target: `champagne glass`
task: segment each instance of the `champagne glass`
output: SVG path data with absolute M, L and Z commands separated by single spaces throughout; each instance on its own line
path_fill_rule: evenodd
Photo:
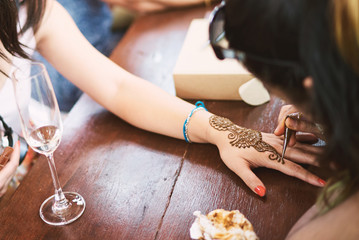
M 29 61 L 18 67 L 12 72 L 12 78 L 16 102 L 20 117 L 23 134 L 30 147 L 35 151 L 46 156 L 50 169 L 55 190 L 55 194 L 44 201 L 40 208 L 40 216 L 42 220 L 51 225 L 63 225 L 71 223 L 80 217 L 83 213 L 85 209 L 85 202 L 82 196 L 77 193 L 71 192 L 63 192 L 57 174 L 53 156 L 53 153 L 59 145 L 61 140 L 63 128 L 61 117 L 57 101 L 47 70 L 43 64 Z

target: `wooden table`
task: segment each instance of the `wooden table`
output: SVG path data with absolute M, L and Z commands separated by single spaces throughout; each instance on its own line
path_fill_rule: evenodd
M 301 181 L 272 170 L 256 168 L 255 172 L 267 186 L 267 197 L 260 198 L 247 188 L 243 181 L 226 167 L 221 160 L 216 147 L 208 144 L 188 144 L 183 141 L 143 131 L 128 124 L 110 113 L 92 101 L 88 96 L 84 95 L 70 113 L 65 123 L 63 140 L 55 155 L 59 178 L 65 191 L 77 191 L 85 198 L 87 206 L 83 216 L 72 224 L 60 227 L 49 226 L 41 220 L 38 213 L 41 202 L 54 193 L 49 168 L 44 157 L 38 161 L 12 196 L 1 202 L 0 217 L 0 239 L 134 239 L 138 240 L 151 239 L 189 239 L 189 229 L 194 220 L 193 211 L 200 210 L 203 214 L 218 208 L 230 210 L 237 209 L 244 213 L 252 223 L 260 238 L 264 240 L 284 239 L 291 227 L 297 220 L 315 201 L 317 188 Z M 194 18 L 204 17 L 205 11 L 202 7 L 140 17 L 133 25 L 115 50 L 111 58 L 126 69 L 160 86 L 174 94 L 173 80 L 171 74 L 190 22 Z M 268 132 L 273 131 L 281 104 L 280 99 L 272 98 L 270 103 L 257 107 L 250 107 L 240 101 L 205 101 L 207 108 L 214 113 L 227 117 L 240 125 Z

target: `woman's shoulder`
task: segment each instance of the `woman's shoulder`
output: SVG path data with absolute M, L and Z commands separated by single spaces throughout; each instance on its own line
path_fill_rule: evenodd
M 348 240 L 355 239 L 359 239 L 359 230 L 358 226 L 359 220 L 359 191 L 345 201 L 330 211 L 323 215 L 301 224 L 300 228 L 295 231 L 291 231 L 287 238 L 288 240 L 305 239 L 314 239 L 318 240 L 323 239 L 327 240 L 336 239 L 344 239 Z

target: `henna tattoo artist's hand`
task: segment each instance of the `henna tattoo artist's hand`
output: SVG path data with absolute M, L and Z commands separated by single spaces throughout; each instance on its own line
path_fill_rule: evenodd
M 303 163 L 307 164 L 318 165 L 316 161 L 316 155 L 321 152 L 321 148 L 313 146 L 307 144 L 297 143 L 295 148 L 289 147 L 286 152 L 284 160 L 282 162 L 279 153 L 282 149 L 283 140 L 274 134 L 262 133 L 258 131 L 244 128 L 234 124 L 228 119 L 212 115 L 209 120 L 211 127 L 218 131 L 216 135 L 217 140 L 216 142 L 220 152 L 221 157 L 225 164 L 241 178 L 251 190 L 263 197 L 266 191 L 264 185 L 258 177 L 252 172 L 251 168 L 264 167 L 275 169 L 291 176 L 296 177 L 311 184 L 318 186 L 323 186 L 325 182 L 296 163 Z
M 304 134 L 293 134 L 290 138 L 288 146 L 294 146 L 297 141 L 302 142 L 315 143 L 319 138 L 324 140 L 323 132 L 319 125 L 314 123 L 310 121 L 304 117 L 301 117 L 301 119 L 291 118 L 286 118 L 286 116 L 290 114 L 300 112 L 292 105 L 285 105 L 281 108 L 278 120 L 278 125 L 274 132 L 275 135 L 280 136 L 284 134 L 285 129 L 285 125 L 292 130 L 299 132 L 306 133 Z
M 12 156 L 7 156 L 3 155 L 0 157 L 1 159 L 10 157 L 10 159 L 3 167 L 0 171 L 0 197 L 2 197 L 5 193 L 10 182 L 15 173 L 17 167 L 19 163 L 20 155 L 20 141 L 15 144 L 14 150 L 11 155 Z

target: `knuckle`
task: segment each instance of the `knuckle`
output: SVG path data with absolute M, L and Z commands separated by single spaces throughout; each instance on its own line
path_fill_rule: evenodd
M 296 164 L 292 164 L 291 169 L 291 174 L 292 172 L 291 176 L 298 177 L 302 175 L 303 175 L 303 170 L 304 170 L 300 165 Z
M 300 165 L 296 164 L 293 164 L 293 169 L 296 173 L 301 174 L 302 173 L 303 169 Z
M 306 130 L 307 132 L 310 131 L 311 131 L 310 123 L 309 125 L 308 122 L 303 121 L 299 121 L 298 124 L 298 129 L 300 130 L 304 130 L 302 131 Z

